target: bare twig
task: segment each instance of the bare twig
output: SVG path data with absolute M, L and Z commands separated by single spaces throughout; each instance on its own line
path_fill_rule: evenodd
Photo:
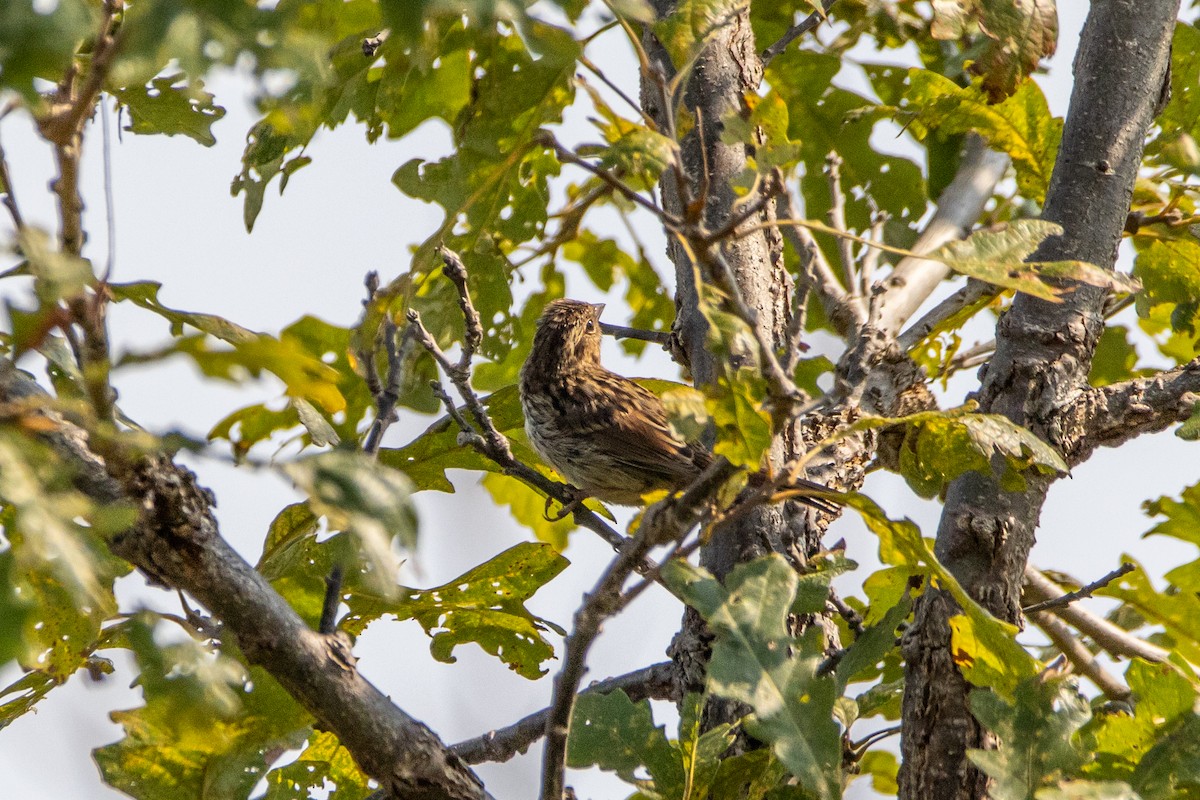
M 104 81 L 121 45 L 123 32 L 117 28 L 117 18 L 124 8 L 124 0 L 104 0 L 99 27 L 89 58 L 86 78 L 79 84 L 79 61 L 73 61 L 58 84 L 48 105 L 48 111 L 36 120 L 40 136 L 53 146 L 58 173 L 53 185 L 59 208 L 60 245 L 63 252 L 75 256 L 81 255 L 85 237 L 82 222 L 83 202 L 79 182 L 79 162 L 82 151 L 83 128 L 93 112 Z M 85 292 L 70 300 L 68 306 L 83 335 L 75 351 L 89 399 L 102 425 L 111 425 L 114 415 L 114 394 L 109 382 L 110 362 L 105 317 L 108 294 L 101 279 L 93 288 L 90 296 Z M 108 450 L 107 455 L 111 458 L 116 456 L 98 436 L 95 445 Z
M 779 199 L 780 224 L 784 234 L 790 241 L 801 258 L 801 266 L 808 269 L 803 274 L 811 289 L 816 292 L 828 317 L 842 335 L 849 335 L 866 321 L 866 309 L 851 302 L 809 230 L 801 225 L 786 222 L 796 218 L 791 193 L 784 193 Z M 804 253 L 812 254 L 810 259 L 805 259 Z
M 671 335 L 669 331 L 653 331 L 622 326 L 601 322 L 601 332 L 617 339 L 633 339 L 655 343 L 666 346 L 669 342 Z
M 468 764 L 507 761 L 519 753 L 524 753 L 530 745 L 544 735 L 549 709 L 544 709 L 522 719 L 511 725 L 453 745 L 449 749 Z M 594 683 L 579 694 L 608 694 L 621 689 L 634 703 L 644 699 L 678 700 L 678 687 L 675 677 L 675 665 L 671 662 L 663 662 L 623 675 Z
M 646 198 L 609 171 L 595 166 L 558 143 L 551 134 L 546 133 L 540 137 L 542 143 L 554 149 L 559 162 L 576 165 L 596 176 L 631 201 L 654 214 L 667 230 L 679 230 L 683 225 L 683 221 Z
M 809 31 L 817 27 L 826 17 L 835 0 L 824 0 L 822 4 L 822 11 L 813 11 L 802 21 L 794 25 L 778 40 L 765 49 L 761 54 L 761 58 L 764 68 L 777 56 L 784 51 L 793 41 Z
M 1131 563 L 1125 562 L 1118 568 L 1111 571 L 1097 580 L 1083 586 L 1076 590 L 1065 593 L 1058 597 L 1043 601 L 1023 608 L 1022 613 L 1029 614 L 1064 607 L 1077 600 L 1089 597 L 1097 590 L 1103 588 L 1113 581 L 1133 571 L 1136 567 Z
M 1169 653 L 1161 648 L 1142 640 L 1102 618 L 1077 605 L 1069 605 L 1049 612 L 1059 617 L 1076 629 L 1089 637 L 1099 646 L 1111 655 L 1130 658 L 1137 657 L 1155 663 L 1167 661 Z M 1034 567 L 1028 566 L 1024 573 L 1023 591 L 1029 598 L 1040 602 L 1056 598 L 1063 594 L 1063 589 Z
M 907 351 L 927 337 L 940 325 L 954 316 L 984 300 L 989 300 L 1000 292 L 995 286 L 970 277 L 966 284 L 932 308 L 897 338 L 897 342 L 901 349 Z
M 838 231 L 849 232 L 845 214 L 845 196 L 841 184 L 840 167 L 843 161 L 834 151 L 826 157 L 826 174 L 828 181 L 831 200 L 831 206 L 828 213 L 831 226 Z M 848 237 L 838 236 L 836 243 L 843 271 L 843 281 L 853 301 L 862 303 L 862 296 L 857 292 L 858 282 L 856 278 L 852 242 Z
M 0 146 L 0 200 L 8 211 L 17 232 L 21 232 L 25 226 L 23 216 L 20 211 L 17 201 L 6 154 L 1 143 Z

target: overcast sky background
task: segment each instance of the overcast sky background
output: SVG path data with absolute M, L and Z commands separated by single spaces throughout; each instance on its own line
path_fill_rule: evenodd
M 437 228 L 442 211 L 405 197 L 389 183 L 394 168 L 416 156 L 431 158 L 447 151 L 446 126 L 431 122 L 403 140 L 368 145 L 355 124 L 319 134 L 309 151 L 315 162 L 296 174 L 281 198 L 273 184 L 252 236 L 242 226 L 242 200 L 228 193 L 253 116 L 246 79 L 226 72 L 208 85 L 229 113 L 213 127 L 219 143 L 208 150 L 187 139 L 125 135 L 111 145 L 116 225 L 115 281 L 154 280 L 164 283 L 160 298 L 168 306 L 217 314 L 251 328 L 272 333 L 307 313 L 346 326 L 359 316 L 363 274 L 374 268 L 386 279 L 407 270 L 409 249 Z M 1168 433 L 1135 441 L 1118 452 L 1101 452 L 1051 491 L 1032 562 L 1092 579 L 1115 567 L 1122 552 L 1134 552 L 1158 581 L 1163 570 L 1192 555 L 1190 548 L 1161 537 L 1142 542 L 1137 538 L 1151 526 L 1139 504 L 1147 498 L 1177 493 L 1196 479 L 1196 450 Z M 551 680 L 526 681 L 471 644 L 457 649 L 458 665 L 443 665 L 430 658 L 427 638 L 415 622 L 381 621 L 365 632 L 356 649 L 364 675 L 451 743 L 509 723 L 549 702 Z M 119 672 L 97 685 L 80 674 L 0 735 L 0 771 L 10 796 L 33 800 L 123 797 L 102 785 L 89 757 L 91 749 L 122 737 L 107 712 L 141 705 L 140 692 L 128 686 L 135 675 L 118 656 Z M 458 495 L 420 494 L 421 542 L 416 565 L 406 565 L 400 579 L 413 587 L 438 585 L 528 537 L 475 484 L 474 475 L 457 473 Z M 272 378 L 241 388 L 200 379 L 191 365 L 178 360 L 154 367 L 122 370 L 115 375 L 123 411 L 153 431 L 180 428 L 199 437 L 234 408 L 282 395 Z M 233 468 L 219 444 L 208 457 L 186 459 L 219 498 L 217 513 L 225 536 L 252 562 L 257 559 L 266 529 L 277 510 L 299 497 L 278 473 Z M 682 615 L 678 602 L 656 588 L 607 625 L 590 658 L 591 680 L 660 661 Z M 10 115 L 0 128 L 22 209 L 30 223 L 53 229 L 52 158 L 21 114 Z M 612 554 L 588 531 L 578 531 L 566 553 L 573 565 L 533 600 L 533 610 L 569 628 L 573 610 Z M 1075 46 L 1087 3 L 1060 3 L 1061 41 L 1049 75 L 1040 78 L 1055 114 L 1066 114 Z M 88 255 L 102 264 L 106 247 L 99 125 L 92 125 L 84 161 Z M 920 501 L 894 475 L 874 474 L 865 489 L 894 516 L 911 516 L 929 537 L 936 531 L 940 504 Z M 520 800 L 536 794 L 540 749 L 527 757 L 477 768 L 497 800 Z M 118 304 L 110 314 L 115 349 L 151 349 L 166 339 L 166 324 L 148 312 Z M 843 518 L 830 529 L 829 542 L 845 537 L 862 579 L 876 567 L 876 542 L 856 518 Z M 590 50 L 609 75 L 637 94 L 633 60 L 616 65 L 612 52 L 628 52 L 618 34 L 609 34 Z M 121 581 L 122 606 L 178 610 L 172 595 L 150 588 L 136 575 Z M 605 348 L 607 364 L 630 374 L 677 377 L 677 369 L 661 354 L 629 363 L 610 342 Z M 613 777 L 594 772 L 569 776 L 582 798 L 624 798 L 630 791 Z M 661 232 L 645 219 L 640 232 L 661 275 L 671 275 Z M 385 444 L 400 446 L 426 427 L 431 419 L 405 414 Z M 581 110 L 567 123 L 564 141 L 595 139 Z M 569 293 L 587 299 L 603 299 L 567 264 Z M 952 382 L 946 402 L 957 403 L 975 381 L 973 373 Z M 28 287 L 11 280 L 0 285 L 2 297 L 20 300 Z M 861 92 L 864 83 L 849 65 L 837 82 Z M 904 141 L 880 131 L 875 140 L 887 149 L 903 149 Z M 621 324 L 624 309 L 616 293 L 605 319 Z M 657 718 L 672 730 L 672 710 L 656 703 Z M 0 670 L 0 687 L 19 677 L 13 666 Z M 847 796 L 874 797 L 862 780 Z M 11 225 L 0 219 L 0 239 L 11 240 Z

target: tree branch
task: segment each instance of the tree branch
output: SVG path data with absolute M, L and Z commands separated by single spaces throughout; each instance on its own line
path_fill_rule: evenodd
M 1110 700 L 1119 701 L 1128 700 L 1132 692 L 1118 678 L 1110 673 L 1077 637 L 1073 635 L 1068 626 L 1049 612 L 1032 612 L 1031 617 L 1034 624 L 1045 633 L 1054 645 L 1079 673 L 1091 680 Z
M 1097 580 L 1083 586 L 1076 590 L 1068 592 L 1058 597 L 1041 601 L 1022 609 L 1023 614 L 1030 614 L 1065 607 L 1080 599 L 1091 597 L 1095 591 L 1106 586 L 1114 580 L 1134 570 L 1135 566 L 1131 563 L 1125 562 L 1118 568 L 1111 571 Z
M 547 708 L 525 717 L 511 725 L 453 745 L 449 749 L 469 764 L 507 761 L 519 753 L 524 753 L 531 744 L 544 736 L 550 708 Z M 634 703 L 644 699 L 678 700 L 678 689 L 675 679 L 675 665 L 671 662 L 662 662 L 633 672 L 594 683 L 579 694 L 608 694 L 621 689 Z
M 824 0 L 822 4 L 822 11 L 813 11 L 801 22 L 793 26 L 778 40 L 769 46 L 762 52 L 760 57 L 764 68 L 777 56 L 786 50 L 793 41 L 809 31 L 816 28 L 820 23 L 826 19 L 829 11 L 836 0 Z
M 1100 647 L 1113 656 L 1129 658 L 1136 657 L 1154 663 L 1165 662 L 1169 655 L 1167 651 L 1143 640 L 1079 606 L 1074 604 L 1061 608 L 1056 608 L 1051 612 L 1094 641 Z M 1055 599 L 1063 594 L 1063 589 L 1034 567 L 1027 565 L 1023 577 L 1023 595 L 1036 602 Z
M 1076 80 L 1057 158 L 1044 204 L 1042 218 L 1062 225 L 1063 234 L 1044 240 L 1030 261 L 1080 260 L 1112 269 L 1141 162 L 1145 140 L 1168 65 L 1179 0 L 1111 0 L 1092 5 L 1082 33 L 1075 68 Z M 1097 287 L 1080 286 L 1059 304 L 1020 294 L 997 325 L 997 346 L 979 392 L 981 411 L 1004 415 L 1057 448 L 1066 449 L 1062 434 L 1072 426 L 1063 416 L 1079 393 L 1086 392 L 1089 366 L 1103 327 L 1106 291 Z M 932 591 L 921 596 L 904 639 L 905 673 L 903 763 L 899 774 L 900 798 L 976 800 L 987 795 L 989 778 L 966 756 L 971 749 L 992 747 L 993 740 L 971 713 L 968 699 L 971 689 L 951 658 L 949 621 L 957 606 L 944 592 Z M 1029 475 L 1024 491 L 1007 492 L 993 475 L 974 472 L 955 479 L 948 488 L 934 550 L 940 560 L 973 598 L 999 618 L 1013 623 L 1020 618 L 1020 587 L 1038 519 L 1054 476 Z M 893 311 L 887 319 L 900 320 L 907 315 Z
M 1097 447 L 1114 447 L 1143 434 L 1156 432 L 1189 418 L 1200 401 L 1200 357 L 1183 365 L 1149 377 L 1133 379 L 1086 391 L 1079 396 L 1066 411 L 1067 416 L 1079 420 L 1080 430 L 1074 438 L 1075 446 L 1066 455 L 1071 464 L 1082 463 Z
M 195 475 L 162 456 L 149 456 L 133 464 L 120 481 L 96 467 L 101 463 L 86 447 L 86 433 L 67 422 L 57 419 L 57 427 L 45 435 L 50 445 L 81 467 L 75 485 L 98 502 L 129 501 L 141 512 L 136 526 L 111 540 L 112 551 L 141 569 L 149 579 L 187 592 L 221 619 L 250 663 L 262 666 L 327 729 L 335 733 L 365 772 L 398 798 L 441 798 L 445 800 L 481 800 L 488 797 L 479 779 L 423 724 L 409 716 L 357 672 L 347 638 L 324 635 L 310 629 L 280 595 L 221 536 L 212 509 L 213 495 L 195 483 Z M 0 362 L 0 399 L 45 393 L 6 360 Z
M 989 150 L 980 137 L 971 134 L 955 177 L 938 199 L 935 213 L 911 249 L 918 253 L 928 253 L 949 242 L 962 238 L 978 220 L 1009 164 L 1008 156 Z M 884 281 L 885 291 L 881 298 L 880 327 L 890 334 L 895 334 L 951 272 L 943 262 L 907 257 L 900 261 Z

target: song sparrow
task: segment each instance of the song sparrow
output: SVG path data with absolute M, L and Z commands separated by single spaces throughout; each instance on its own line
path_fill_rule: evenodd
M 531 351 L 520 373 L 520 393 L 527 435 L 537 452 L 575 487 L 602 501 L 620 505 L 640 505 L 643 493 L 660 489 L 674 490 L 687 486 L 712 461 L 713 455 L 704 447 L 681 440 L 672 430 L 661 399 L 635 382 L 605 369 L 600 362 L 601 329 L 599 319 L 603 306 L 563 298 L 549 303 L 540 318 Z M 800 501 L 829 511 L 831 505 L 823 499 L 799 497 Z M 790 488 L 825 489 L 817 484 L 799 479 Z

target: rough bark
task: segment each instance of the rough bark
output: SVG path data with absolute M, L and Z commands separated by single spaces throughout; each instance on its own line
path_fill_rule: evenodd
M 390 791 L 393 797 L 415 800 L 483 800 L 488 796 L 476 775 L 421 722 L 409 716 L 358 673 L 348 640 L 336 635 L 324 635 L 310 629 L 281 596 L 221 537 L 212 509 L 212 493 L 196 484 L 194 475 L 164 456 L 141 457 L 115 479 L 87 446 L 85 432 L 51 414 L 57 426 L 43 438 L 77 469 L 76 487 L 98 502 L 130 501 L 139 509 L 139 523 L 110 543 L 113 552 L 131 562 L 153 581 L 187 592 L 221 620 L 251 664 L 260 665 L 318 720 L 320 726 L 335 733 L 365 772 Z M 5 359 L 0 360 L 0 401 L 43 393 L 40 388 Z
M 1166 72 L 1178 0 L 1107 0 L 1093 3 L 1081 37 L 1075 68 L 1076 84 L 1042 217 L 1063 225 L 1064 233 L 1045 242 L 1033 260 L 1077 259 L 1112 268 L 1145 143 Z M 1091 359 L 1103 325 L 1103 291 L 1080 286 L 1064 303 L 1051 304 L 1021 294 L 997 325 L 997 353 L 982 372 L 981 409 L 1005 415 L 1067 453 L 1077 448 L 1070 435 L 1079 427 L 1064 423 L 1064 412 L 1085 391 Z M 922 597 L 903 645 L 906 665 L 900 793 L 901 798 L 981 798 L 986 795 L 987 779 L 965 758 L 967 749 L 989 746 L 989 737 L 967 710 L 970 688 L 951 660 L 948 619 L 956 610 L 948 595 L 931 590 Z M 1020 623 L 1020 584 L 1039 515 L 1051 479 L 1031 477 L 1024 493 L 1005 493 L 992 477 L 971 473 L 951 483 L 937 536 L 936 554 L 970 594 L 1000 619 Z
M 687 193 L 696 196 L 706 189 L 702 220 L 707 230 L 719 230 L 730 219 L 736 198 L 732 188 L 733 179 L 746 168 L 749 144 L 721 142 L 722 118 L 742 108 L 744 93 L 758 90 L 764 71 L 750 24 L 747 6 L 739 9 L 731 2 L 726 23 L 716 32 L 692 68 L 682 101 L 697 124 L 681 141 L 684 175 L 682 181 L 673 174 L 665 174 L 660 185 L 665 209 L 682 217 L 686 212 Z M 773 551 L 801 560 L 819 547 L 821 530 L 813 513 L 797 503 L 761 507 L 734 523 L 718 529 L 700 555 L 701 564 L 720 578 L 736 565 Z M 759 229 L 723 243 L 724 256 L 765 340 L 780 346 L 786 341 L 792 283 L 783 263 L 782 238 L 777 228 Z M 671 240 L 668 251 L 676 268 L 676 317 L 673 333 L 681 359 L 687 363 L 697 386 L 715 383 L 719 367 L 707 343 L 708 325 L 698 306 L 696 274 L 705 267 L 694 263 L 677 241 Z M 702 691 L 709 641 L 703 622 L 689 608 L 683 626 L 670 651 L 679 667 L 684 691 Z M 655 81 L 644 79 L 641 93 L 643 109 L 666 130 L 672 111 L 664 107 L 663 94 Z M 798 422 L 776 438 L 770 460 L 778 466 L 803 449 Z M 676 74 L 676 65 L 649 29 L 642 42 L 654 66 L 668 80 Z M 775 219 L 774 203 L 769 201 L 763 211 L 742 223 L 741 230 Z M 740 715 L 718 704 L 706 715 L 709 721 Z M 673 0 L 654 0 L 655 11 L 663 18 L 674 10 Z

